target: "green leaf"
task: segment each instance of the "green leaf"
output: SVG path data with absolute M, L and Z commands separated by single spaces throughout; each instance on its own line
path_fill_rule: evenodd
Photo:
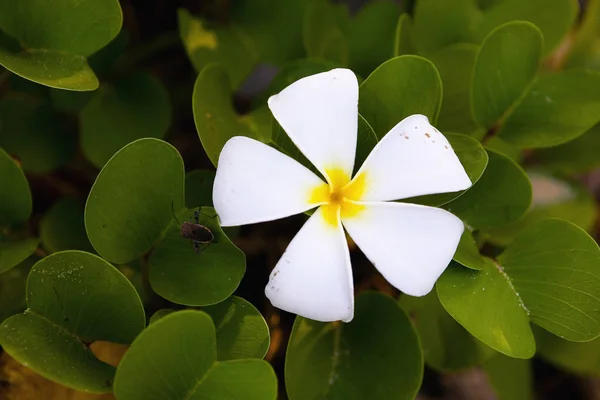
M 348 324 L 336 323 L 322 323 L 300 317 L 296 318 L 288 346 L 285 367 L 286 390 L 290 399 L 342 399 L 346 400 L 359 399 L 413 399 L 421 385 L 423 366 L 423 360 L 418 337 L 407 316 L 393 299 L 380 293 L 367 292 L 357 296 L 354 320 Z
M 357 141 L 354 169 L 355 174 L 362 165 L 377 143 L 378 142 L 377 137 L 373 129 L 369 124 L 364 118 L 363 116 L 359 114 L 358 122 Z
M 95 165 L 100 168 L 120 149 L 127 144 L 138 139 L 146 137 L 163 138 L 171 123 L 171 109 L 167 92 L 162 83 L 151 75 L 143 73 L 139 73 L 122 79 L 113 86 L 103 86 L 94 96 L 80 113 L 81 141 L 82 150 L 87 158 Z
M 551 75 L 539 77 L 534 83 L 530 90 L 502 125 L 497 133 L 498 137 L 510 144 L 523 148 L 550 147 L 570 141 L 593 127 L 600 119 L 600 96 L 595 88 L 600 85 L 600 73 L 595 71 L 575 70 L 570 70 Z
M 399 304 L 411 318 L 419 334 L 425 359 L 428 366 L 440 371 L 453 371 L 468 368 L 476 365 L 485 359 L 490 350 L 467 331 L 446 312 L 438 300 L 436 293 L 432 291 L 424 297 L 413 297 L 406 295 L 401 296 Z
M 571 223 L 556 219 L 549 219 L 540 221 L 524 230 L 519 235 L 498 258 L 498 262 L 502 265 L 528 310 L 532 322 L 567 340 L 578 341 L 586 341 L 596 338 L 600 333 L 600 250 L 597 243 L 583 230 Z
M 396 28 L 394 44 L 394 51 L 393 56 L 396 57 L 401 55 L 410 54 L 415 54 L 416 52 L 413 46 L 412 32 L 413 22 L 409 14 L 405 13 L 400 15 Z
M 489 160 L 488 154 L 478 140 L 468 136 L 459 134 L 447 133 L 443 135 L 447 138 L 473 184 L 477 183 L 483 175 Z M 468 191 L 460 191 L 458 192 L 446 193 L 416 197 L 414 198 L 402 200 L 411 203 L 416 203 L 436 206 L 448 203 L 466 193 Z
M 529 208 L 532 196 L 531 184 L 525 172 L 512 160 L 506 156 L 488 149 L 489 162 L 482 176 L 468 191 L 458 198 L 445 205 L 446 209 L 456 215 L 473 228 L 488 228 L 505 225 L 521 218 Z
M 63 198 L 53 205 L 40 221 L 40 235 L 43 246 L 49 253 L 73 249 L 91 252 L 93 248 L 88 240 L 84 222 L 84 204 L 79 200 L 75 198 Z
M 561 180 L 539 172 L 531 172 L 529 175 L 533 189 L 532 207 L 522 218 L 515 222 L 507 225 L 486 231 L 489 236 L 489 241 L 500 246 L 505 246 L 526 227 L 540 220 L 547 218 L 558 218 L 569 221 L 588 231 L 593 229 L 598 213 L 595 199 L 587 188 L 576 181 L 570 180 Z
M 156 322 L 166 316 L 175 312 L 175 310 L 171 309 L 160 309 L 154 313 L 151 317 L 149 321 L 149 325 Z
M 215 329 L 210 317 L 203 312 L 188 310 L 169 314 L 148 326 L 136 339 L 119 364 L 115 381 L 114 395 L 121 400 L 145 400 L 158 396 L 174 400 L 229 399 L 252 400 L 275 399 L 277 395 L 277 381 L 274 371 L 268 363 L 262 360 L 252 359 L 225 361 L 217 361 L 217 351 Z
M 466 227 L 465 227 L 456 251 L 453 258 L 456 262 L 468 268 L 476 270 L 482 270 L 484 267 L 484 260 L 480 253 L 477 245 L 470 230 Z
M 532 158 L 544 168 L 554 172 L 570 175 L 585 172 L 600 166 L 600 160 L 597 149 L 600 148 L 600 124 L 597 124 L 585 133 L 571 141 L 555 147 L 537 150 L 533 153 Z
M 487 374 L 490 382 L 495 390 L 499 400 L 533 400 L 533 378 L 531 361 L 528 360 L 516 359 L 499 354 L 483 363 L 483 367 Z
M 360 86 L 359 103 L 359 110 L 362 115 L 370 124 L 379 138 L 381 138 L 400 121 L 413 114 L 422 114 L 428 117 L 433 125 L 436 121 L 442 101 L 442 84 L 436 68 L 429 60 L 414 55 L 404 55 L 392 59 L 379 66 Z
M 494 127 L 497 123 L 508 115 L 526 94 L 536 74 L 542 54 L 543 39 L 540 30 L 534 25 L 528 22 L 520 21 L 513 21 L 500 26 L 490 32 L 483 42 L 475 62 L 471 92 L 471 104 L 475 121 L 481 126 L 488 129 Z
M 586 4 L 583 14 L 583 20 L 580 25 L 574 36 L 574 40 L 572 44 L 567 58 L 565 63 L 567 68 L 586 67 L 596 69 L 600 66 L 598 62 L 598 40 L 600 37 L 600 1 L 596 0 L 589 0 Z
M 0 64 L 18 75 L 44 85 L 69 90 L 95 90 L 98 86 L 98 80 L 88 65 L 85 57 L 89 56 L 108 44 L 120 31 L 122 23 L 122 14 L 118 0 L 82 0 L 75 3 L 71 0 L 62 0 L 52 3 L 42 0 L 23 0 L 16 4 L 7 1 L 0 4 L 0 30 L 19 42 L 23 49 L 16 51 L 0 46 Z
M 475 30 L 482 17 L 475 0 L 419 0 L 416 4 L 414 12 L 414 25 L 413 34 L 416 48 L 420 54 L 431 54 L 449 45 L 456 43 L 474 43 Z
M 597 376 L 600 372 L 600 338 L 585 342 L 574 342 L 565 340 L 540 328 L 535 328 L 534 332 L 538 348 L 538 354 L 544 359 L 558 367 L 577 374 L 589 375 L 593 375 Z
M 349 46 L 348 41 L 342 30 L 343 23 L 349 19 L 349 13 L 347 7 L 343 4 L 335 4 L 326 0 L 312 0 L 308 5 L 304 14 L 303 23 L 303 41 L 308 57 L 326 60 L 344 65 L 347 65 L 349 60 Z
M 67 251 L 53 254 L 38 262 L 32 269 L 27 282 L 27 310 L 4 321 L 0 326 L 0 344 L 12 357 L 41 375 L 70 388 L 95 393 L 105 393 L 111 391 L 114 368 L 95 358 L 88 346 L 90 342 L 99 340 L 125 344 L 130 343 L 143 328 L 145 323 L 144 310 L 136 291 L 126 278 L 107 262 L 91 254 L 78 251 Z
M 441 131 L 459 132 L 468 134 L 476 130 L 477 126 L 472 115 L 470 97 L 470 89 L 472 81 L 473 70 L 478 49 L 476 45 L 464 43 L 459 43 L 447 47 L 432 54 L 430 58 L 439 71 L 443 86 L 443 98 L 437 126 Z
M 32 210 L 32 200 L 28 182 L 22 170 L 4 150 L 0 147 L 0 226 L 4 225 L 25 222 L 29 217 Z
M 74 158 L 77 148 L 77 136 L 68 130 L 67 120 L 53 109 L 49 103 L 34 101 L 26 97 L 10 96 L 3 99 L 0 103 L 0 144 L 6 151 L 19 157 L 22 161 L 23 170 L 30 172 L 48 172 L 66 164 Z
M 204 21 L 193 16 L 186 9 L 178 8 L 178 17 L 179 33 L 185 49 L 196 71 L 200 72 L 211 63 L 218 63 L 222 64 L 235 88 L 239 87 L 254 68 L 258 60 L 258 53 L 253 42 L 244 30 L 237 26 L 231 25 L 227 27 L 208 29 Z
M 221 65 L 213 64 L 203 69 L 200 73 L 194 86 L 193 99 L 193 107 L 194 119 L 199 138 L 211 162 L 216 166 L 220 152 L 227 140 L 235 136 L 245 136 L 260 140 L 267 141 L 270 136 L 270 130 L 265 133 L 263 129 L 257 128 L 265 123 L 257 123 L 256 114 L 242 117 L 237 114 L 233 108 L 231 88 L 226 70 Z M 259 116 L 262 121 L 265 116 L 262 112 Z
M 208 170 L 193 170 L 186 174 L 185 179 L 185 206 L 190 209 L 198 208 L 202 206 L 213 206 L 212 194 L 215 172 Z
M 222 361 L 250 358 L 263 358 L 266 354 L 270 344 L 269 328 L 262 315 L 251 303 L 237 296 L 232 296 L 216 305 L 205 307 L 201 310 L 210 315 L 216 328 L 217 352 L 217 360 Z
M 85 223 L 88 237 L 94 248 L 103 258 L 115 263 L 126 263 L 145 254 L 173 222 L 173 210 L 182 210 L 184 200 L 184 168 L 182 159 L 176 149 L 167 143 L 157 139 L 148 138 L 138 140 L 125 146 L 110 159 L 99 174 L 90 192 L 85 209 Z
M 181 226 L 175 221 L 165 229 L 162 241 L 156 244 L 149 258 L 150 282 L 153 289 L 161 296 L 175 303 L 193 306 L 209 305 L 219 303 L 231 295 L 238 286 L 245 272 L 245 254 L 231 242 L 219 226 L 215 211 L 211 208 L 203 207 L 199 216 L 199 223 L 209 229 L 214 236 L 214 240 L 208 244 L 202 244 L 198 254 L 189 240 L 181 237 Z M 193 214 L 192 210 L 177 211 L 177 217 L 179 221 L 189 221 Z
M 511 357 L 520 358 L 531 358 L 535 352 L 535 342 L 531 329 L 526 308 L 513 287 L 509 277 L 500 266 L 490 259 L 485 259 L 484 269 L 480 271 L 474 271 L 455 265 L 448 267 L 436 284 L 437 292 L 441 303 L 451 316 L 474 336 L 492 348 Z
M 17 313 L 23 312 L 26 308 L 26 280 L 30 270 L 39 259 L 37 256 L 33 255 L 15 267 L 1 274 L 0 275 L 0 323 L 6 319 Z
M 4 240 L 0 235 L 0 274 L 14 267 L 22 262 L 35 252 L 38 244 L 38 238 L 27 238 L 19 240 Z
M 529 0 L 526 2 L 519 0 L 504 0 L 502 1 L 497 1 L 485 11 L 483 19 L 477 30 L 477 36 L 482 40 L 496 27 L 504 23 L 517 20 L 524 21 L 528 21 L 536 25 L 540 30 L 544 38 L 544 54 L 549 54 L 557 47 L 569 31 L 574 23 L 578 13 L 578 2 L 574 0 L 555 0 L 550 8 L 546 0 Z

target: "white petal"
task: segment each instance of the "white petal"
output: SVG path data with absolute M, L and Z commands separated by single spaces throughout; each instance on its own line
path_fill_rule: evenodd
M 341 320 L 348 322 L 353 318 L 354 305 L 352 276 L 348 246 L 340 221 L 335 226 L 325 220 L 320 207 L 309 219 L 293 239 L 272 272 L 265 293 L 275 307 L 313 320 L 325 322 Z
M 328 169 L 342 169 L 349 178 L 353 170 L 357 137 L 358 111 L 358 85 L 356 77 L 349 69 L 335 69 L 330 71 L 306 77 L 295 82 L 268 100 L 268 104 L 274 116 L 291 139 L 301 151 L 326 178 Z
M 304 212 L 316 206 L 310 199 L 311 190 L 325 183 L 304 166 L 280 152 L 258 141 L 244 137 L 234 137 L 226 143 L 220 154 L 213 190 L 213 202 L 222 226 L 233 226 L 273 220 Z
M 472 184 L 463 167 L 448 141 L 439 131 L 429 124 L 427 117 L 420 115 L 413 115 L 404 119 L 388 132 L 372 151 L 357 174 L 365 173 L 366 187 L 365 194 L 361 197 L 361 201 L 383 201 L 403 199 L 415 196 L 458 191 L 468 189 Z
M 430 292 L 434 284 L 450 262 L 455 252 L 464 228 L 462 221 L 449 212 L 438 208 L 402 203 L 385 203 L 362 203 L 365 207 L 358 215 L 343 220 L 344 227 L 361 250 L 390 284 L 405 293 L 414 296 L 423 296 Z

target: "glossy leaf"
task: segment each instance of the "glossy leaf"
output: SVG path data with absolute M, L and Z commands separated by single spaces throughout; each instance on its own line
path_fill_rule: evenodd
M 269 329 L 265 320 L 258 310 L 250 303 L 242 298 L 236 296 L 232 296 L 216 305 L 205 307 L 201 310 L 210 315 L 216 328 L 217 352 L 217 359 L 221 361 L 250 358 L 263 358 L 266 354 L 270 344 Z
M 186 207 L 191 209 L 203 206 L 213 206 L 212 194 L 213 184 L 216 172 L 208 170 L 193 170 L 186 174 L 185 181 L 185 203 Z
M 40 234 L 42 243 L 45 249 L 51 253 L 63 250 L 75 249 L 74 250 L 94 251 L 87 237 L 84 221 L 84 204 L 76 198 L 63 198 L 51 207 L 49 211 L 45 214 L 40 223 Z
M 66 164 L 74 158 L 77 147 L 77 139 L 73 132 L 69 132 L 66 119 L 51 108 L 49 103 L 32 101 L 26 97 L 8 96 L 0 102 L 0 145 L 8 152 L 15 155 L 21 160 L 23 170 L 30 172 L 48 172 Z
M 13 159 L 0 147 L 0 226 L 8 224 L 24 222 L 29 218 L 32 210 L 32 200 L 28 182 L 21 169 Z
M 285 375 L 287 392 L 290 399 L 343 399 L 347 400 L 368 398 L 375 399 L 413 399 L 421 385 L 423 361 L 418 337 L 407 316 L 394 300 L 382 294 L 370 292 L 357 296 L 354 320 L 348 324 L 334 323 L 323 323 L 297 317 L 291 334 L 286 356 Z
M 177 221 L 173 221 L 163 232 L 163 240 L 156 244 L 149 258 L 150 282 L 153 289 L 161 296 L 175 303 L 193 306 L 209 305 L 219 303 L 231 295 L 238 286 L 245 272 L 245 255 L 227 237 L 219 225 L 214 209 L 205 207 L 200 210 L 199 223 L 209 229 L 215 237 L 211 243 L 201 244 L 196 252 L 193 243 L 188 239 L 181 237 L 181 226 Z M 193 210 L 187 210 L 176 213 L 179 221 L 189 221 L 193 214 Z
M 166 228 L 173 223 L 173 210 L 182 210 L 184 199 L 184 168 L 182 159 L 176 149 L 167 143 L 157 139 L 147 138 L 138 140 L 124 147 L 112 157 L 99 174 L 87 200 L 85 211 L 85 223 L 88 237 L 94 248 L 103 258 L 115 263 L 125 263 L 139 257 L 150 250 L 153 244 L 163 235 Z
M 413 297 L 406 295 L 401 296 L 399 304 L 411 318 L 419 334 L 425 360 L 428 366 L 440 371 L 453 371 L 468 368 L 476 365 L 485 359 L 491 350 L 481 343 L 452 318 L 440 304 L 436 293 L 432 291 L 424 297 Z
M 442 99 L 442 84 L 438 73 L 434 65 L 429 60 L 416 56 L 407 55 L 394 58 L 380 65 L 360 86 L 359 103 L 359 111 L 372 127 L 379 138 L 383 137 L 390 129 L 407 116 L 415 114 L 422 114 L 428 117 L 430 121 L 434 126 L 438 115 Z
M 532 361 L 512 358 L 498 353 L 497 355 L 483 363 L 483 368 L 487 373 L 489 380 L 495 391 L 499 400 L 533 400 L 533 374 L 531 362 Z
M 462 219 L 473 228 L 488 228 L 505 225 L 521 218 L 529 208 L 532 196 L 531 184 L 525 172 L 513 161 L 506 156 L 488 149 L 489 162 L 481 178 L 464 195 L 445 205 L 446 209 Z
M 0 236 L 0 274 L 12 268 L 22 262 L 35 252 L 38 242 L 37 238 L 27 238 L 19 240 L 4 240 Z
M 473 75 L 471 97 L 471 104 L 475 121 L 482 127 L 491 128 L 506 116 L 526 94 L 536 74 L 542 54 L 543 39 L 541 33 L 537 27 L 529 22 L 517 21 L 504 24 L 492 30 L 483 42 L 476 59 Z
M 470 230 L 466 227 L 465 227 L 456 251 L 453 258 L 456 262 L 468 268 L 476 270 L 482 270 L 484 267 L 484 260 L 480 253 L 477 245 Z
M 262 360 L 250 359 L 227 361 L 217 361 L 217 351 L 215 329 L 210 317 L 203 312 L 188 310 L 169 314 L 148 326 L 135 340 L 119 365 L 116 376 L 114 394 L 120 400 L 146 400 L 159 395 L 164 398 L 187 400 L 213 399 L 250 400 L 275 399 L 277 394 L 277 381 L 274 371 L 268 363 Z
M 171 123 L 171 108 L 166 90 L 160 81 L 148 74 L 140 73 L 121 79 L 113 86 L 104 86 L 99 90 L 85 107 L 80 114 L 81 142 L 82 149 L 86 157 L 95 165 L 100 168 L 120 149 L 127 144 L 141 138 L 149 137 L 160 138 L 164 137 Z
M 483 271 L 473 271 L 460 266 L 452 265 L 445 271 L 436 284 L 438 296 L 443 306 L 454 319 L 464 327 L 474 336 L 492 348 L 511 357 L 520 358 L 531 358 L 535 352 L 535 343 L 526 308 L 511 284 L 510 277 L 492 259 L 486 259 Z
M 219 28 L 209 29 L 204 21 L 191 15 L 187 10 L 180 8 L 178 14 L 179 33 L 185 49 L 195 69 L 200 72 L 208 65 L 212 63 L 218 63 L 223 66 L 234 87 L 239 87 L 250 73 L 258 60 L 258 52 L 253 42 L 242 28 L 232 25 L 227 28 Z
M 600 121 L 600 96 L 595 88 L 600 85 L 600 73 L 594 71 L 572 70 L 558 73 L 554 75 L 542 76 L 537 79 L 527 94 L 508 117 L 497 133 L 498 137 L 510 144 L 523 148 L 550 147 L 570 141 L 588 130 Z
M 74 389 L 96 393 L 111 392 L 114 368 L 94 357 L 88 345 L 92 341 L 106 341 L 125 344 L 130 343 L 143 328 L 145 323 L 144 310 L 136 291 L 123 275 L 101 258 L 88 253 L 76 251 L 67 251 L 53 254 L 38 262 L 32 269 L 27 282 L 27 310 L 4 321 L 0 326 L 0 344 L 10 355 L 42 376 Z

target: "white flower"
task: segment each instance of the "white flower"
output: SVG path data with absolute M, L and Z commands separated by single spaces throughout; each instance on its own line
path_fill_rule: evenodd
M 400 122 L 377 144 L 355 176 L 351 179 L 355 158 L 358 116 L 358 85 L 355 75 L 348 69 L 335 69 L 298 80 L 267 101 L 272 113 L 297 147 L 326 179 L 327 183 L 296 161 L 263 143 L 244 137 L 234 137 L 225 144 L 219 158 L 213 193 L 214 205 L 223 226 L 235 226 L 279 219 L 318 207 L 291 242 L 272 272 L 265 293 L 275 307 L 318 321 L 352 320 L 354 309 L 353 283 L 349 252 L 344 229 L 384 277 L 402 292 L 415 296 L 427 294 L 453 257 L 464 227 L 460 219 L 440 208 L 388 201 L 423 195 L 457 191 L 470 188 L 471 182 L 446 138 L 421 115 L 413 115 Z

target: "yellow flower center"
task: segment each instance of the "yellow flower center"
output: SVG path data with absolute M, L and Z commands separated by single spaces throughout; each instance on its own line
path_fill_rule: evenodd
M 347 218 L 355 216 L 363 210 L 364 206 L 355 203 L 361 199 L 365 191 L 366 186 L 365 173 L 358 175 L 351 181 L 349 176 L 341 169 L 334 168 L 326 170 L 329 184 L 323 184 L 313 189 L 310 194 L 310 202 L 321 204 L 323 214 L 325 219 L 330 225 L 338 225 L 338 215 L 342 218 Z

